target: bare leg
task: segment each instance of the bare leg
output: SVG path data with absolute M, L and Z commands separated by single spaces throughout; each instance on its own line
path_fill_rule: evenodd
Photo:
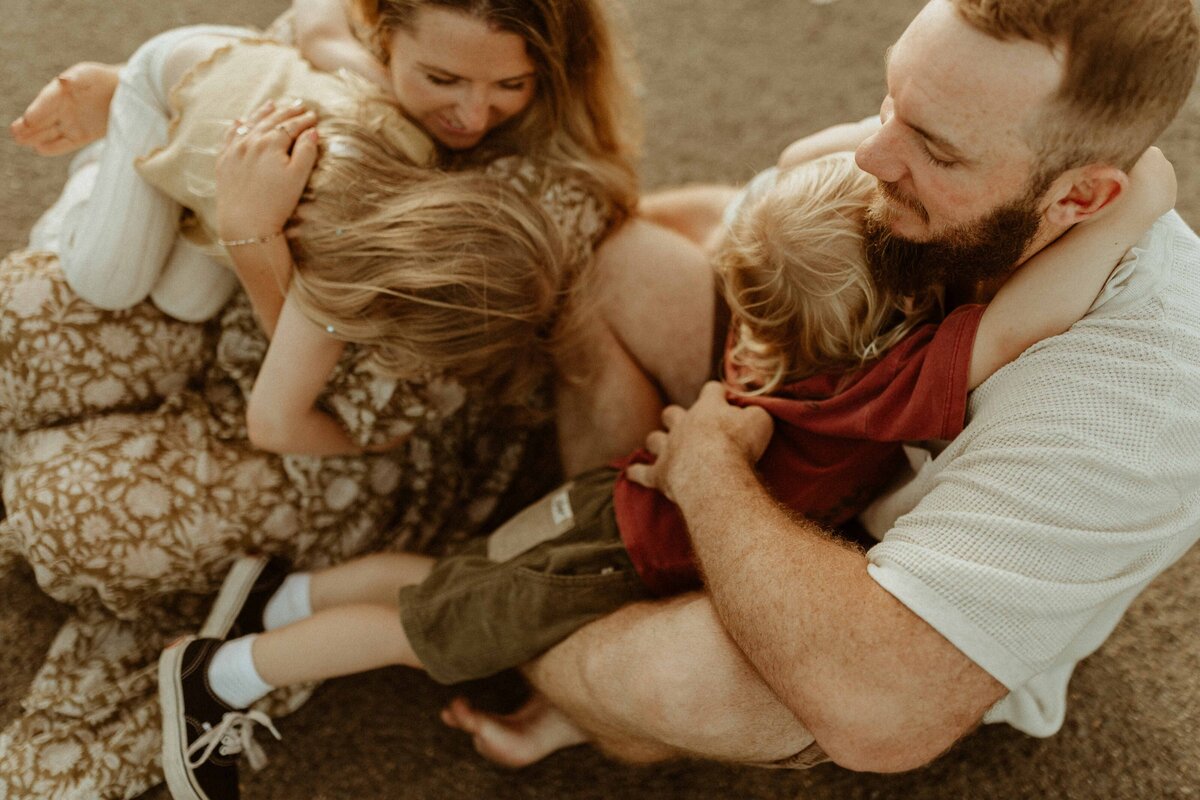
M 694 184 L 686 186 L 666 189 L 651 193 L 640 199 L 639 212 L 648 220 L 678 233 L 707 252 L 711 252 L 720 235 L 725 209 L 740 189 L 732 185 L 712 184 Z
M 687 756 L 738 762 L 771 761 L 793 755 L 811 744 L 814 738 L 776 698 L 727 635 L 706 597 L 693 593 L 662 602 L 633 604 L 586 626 L 524 669 L 534 686 L 604 750 L 619 759 L 640 762 Z
M 53 79 L 41 90 L 22 115 L 10 125 L 10 131 L 16 144 L 32 149 L 40 155 L 51 156 L 72 152 L 104 136 L 108 127 L 109 107 L 119 79 L 119 66 L 90 62 L 83 62 L 74 65 Z
M 517 713 L 502 715 L 479 711 L 459 697 L 441 713 L 443 722 L 470 734 L 479 753 L 505 766 L 523 767 L 557 750 L 590 741 L 615 758 L 632 763 L 646 763 L 677 757 L 699 757 L 737 762 L 767 762 L 793 755 L 812 743 L 812 737 L 762 683 L 726 635 L 707 600 L 698 594 L 663 602 L 635 604 L 589 625 L 524 669 L 540 692 Z
M 324 610 L 296 623 L 257 635 L 252 646 L 253 665 L 264 681 L 276 688 L 353 674 L 391 665 L 420 666 L 405 633 L 395 602 L 387 606 L 367 604 L 345 605 Z
M 597 269 L 600 274 L 602 313 L 616 337 L 671 402 L 687 406 L 693 402 L 710 374 L 715 290 L 714 277 L 708 257 L 685 237 L 643 220 L 634 220 L 609 237 L 597 252 Z
M 420 583 L 429 573 L 436 560 L 430 557 L 406 553 L 378 553 L 349 561 L 311 574 L 310 601 L 314 612 L 344 605 L 367 604 L 395 607 L 400 587 Z
M 658 427 L 664 403 L 658 389 L 621 343 L 605 321 L 596 317 L 590 320 L 582 355 L 587 372 L 578 377 L 570 374 L 569 368 L 560 368 L 555 407 L 560 457 L 567 476 L 574 476 L 628 454 L 642 445 L 647 434 Z
M 309 589 L 313 615 L 292 624 L 260 634 L 254 641 L 252 651 L 255 666 L 263 680 L 275 688 L 340 676 L 396 664 L 420 668 L 401 623 L 396 598 L 401 587 L 422 582 L 436 562 L 434 558 L 406 553 L 381 553 L 358 558 L 312 574 Z
M 561 372 L 565 375 L 558 388 L 559 443 L 564 465 L 569 475 L 609 461 L 639 447 L 648 433 L 658 427 L 663 402 L 691 405 L 709 374 L 713 333 L 714 287 L 712 271 L 703 252 L 683 236 L 636 218 L 611 235 L 597 251 L 594 314 L 587 322 L 579 374 L 572 380 L 569 363 Z

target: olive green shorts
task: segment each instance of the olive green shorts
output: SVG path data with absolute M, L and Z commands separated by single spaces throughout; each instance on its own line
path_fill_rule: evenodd
M 530 506 L 486 538 L 474 540 L 459 551 L 438 561 L 422 584 L 402 588 L 399 598 L 401 619 L 409 641 L 428 674 L 441 683 L 453 683 L 483 677 L 530 661 L 587 623 L 629 603 L 651 597 L 637 575 L 621 541 L 613 507 L 613 488 L 618 471 L 608 467 L 588 472 Z

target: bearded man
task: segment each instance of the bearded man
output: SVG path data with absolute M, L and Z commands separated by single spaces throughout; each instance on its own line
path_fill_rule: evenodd
M 862 521 L 879 542 L 865 553 L 778 507 L 753 471 L 773 428 L 765 411 L 730 405 L 720 384 L 709 383 L 691 409 L 669 406 L 647 444 L 658 462 L 630 469 L 629 476 L 670 496 L 684 512 L 708 593 L 629 607 L 581 630 L 526 670 L 543 696 L 516 717 L 499 719 L 457 704 L 446 718 L 474 734 L 485 755 L 523 762 L 563 745 L 589 738 L 625 759 L 651 760 L 680 754 L 800 767 L 828 758 L 849 769 L 889 772 L 925 765 L 981 723 L 1004 722 L 1035 736 L 1052 735 L 1063 723 L 1069 679 L 1077 663 L 1102 645 L 1135 596 L 1200 538 L 1200 239 L 1171 211 L 1126 256 L 1088 315 L 1066 333 L 1037 344 L 971 393 L 965 432 L 916 459 L 909 481 L 867 510 Z M 870 132 L 857 148 L 857 163 L 880 180 L 866 235 L 878 279 L 904 291 L 943 283 L 956 300 L 986 300 L 1026 259 L 1111 203 L 1128 185 L 1127 171 L 1177 114 L 1196 76 L 1200 39 L 1192 0 L 931 0 L 887 54 L 887 90 L 878 123 L 841 128 L 825 139 Z

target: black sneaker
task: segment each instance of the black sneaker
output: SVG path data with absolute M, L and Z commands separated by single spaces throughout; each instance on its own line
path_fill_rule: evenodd
M 162 715 L 163 743 L 163 768 L 169 790 L 174 800 L 239 800 L 238 761 L 244 752 L 251 767 L 258 770 L 266 760 L 251 736 L 254 723 L 262 724 L 278 739 L 280 735 L 266 715 L 256 711 L 242 711 L 229 707 L 212 692 L 207 679 L 208 667 L 222 640 L 188 637 L 165 649 L 159 660 L 159 697 Z
M 233 564 L 223 583 L 211 610 L 198 635 L 205 638 L 230 639 L 263 632 L 265 628 L 263 616 L 267 603 L 279 588 L 290 571 L 290 563 L 281 557 L 257 555 L 242 557 Z

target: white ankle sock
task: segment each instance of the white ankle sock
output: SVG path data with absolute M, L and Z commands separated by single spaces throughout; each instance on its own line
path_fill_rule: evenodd
M 258 635 L 249 635 L 225 643 L 218 649 L 208 667 L 208 680 L 213 693 L 222 701 L 234 708 L 241 709 L 248 707 L 275 688 L 264 682 L 254 665 L 251 646 Z
M 267 602 L 263 613 L 265 630 L 273 630 L 309 617 L 313 614 L 310 594 L 311 574 L 306 572 L 288 574 L 278 589 Z

